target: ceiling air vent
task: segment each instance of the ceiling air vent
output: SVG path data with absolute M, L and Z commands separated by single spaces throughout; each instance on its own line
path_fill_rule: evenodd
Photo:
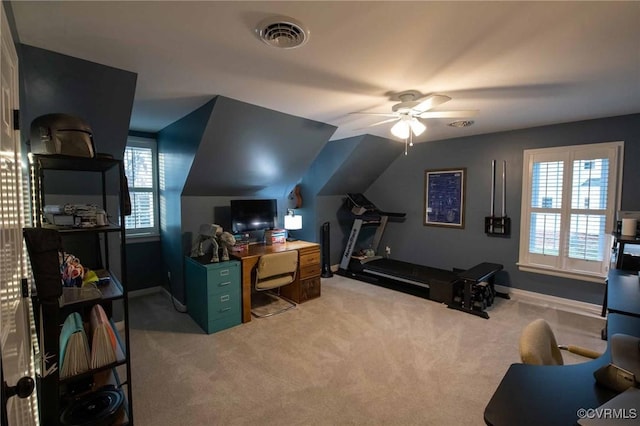
M 260 22 L 256 28 L 256 32 L 261 40 L 270 46 L 285 49 L 289 49 L 299 47 L 308 41 L 309 35 L 309 31 L 304 28 L 300 22 L 292 18 L 284 16 L 277 16 L 268 18 Z
M 468 120 L 458 120 L 460 121 L 455 121 L 448 124 L 449 126 L 454 127 L 462 128 L 464 127 L 468 127 L 474 124 L 474 121 Z

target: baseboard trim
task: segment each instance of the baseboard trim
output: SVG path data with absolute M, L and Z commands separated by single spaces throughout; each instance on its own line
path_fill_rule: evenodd
M 496 285 L 495 288 L 497 292 L 509 294 L 511 298 L 515 300 L 536 305 L 587 316 L 601 318 L 602 306 L 590 303 L 568 299 L 520 289 Z
M 162 291 L 170 298 L 173 303 L 175 307 L 179 312 L 186 313 L 187 311 L 187 306 L 182 303 L 173 296 L 165 287 L 161 287 Z

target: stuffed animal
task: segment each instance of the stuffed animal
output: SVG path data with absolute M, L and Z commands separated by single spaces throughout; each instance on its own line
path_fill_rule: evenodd
M 61 274 L 64 286 L 69 287 L 80 287 L 82 286 L 85 270 L 79 259 L 72 254 L 68 253 L 63 253 L 63 261 L 61 267 Z
M 212 257 L 210 261 L 214 263 L 229 260 L 229 248 L 235 245 L 236 241 L 233 235 L 223 230 L 222 226 L 215 224 L 203 224 L 200 229 L 200 235 L 196 244 L 192 249 L 192 256 L 196 257 L 205 256 L 204 244 L 210 241 L 212 252 Z M 220 251 L 222 251 L 222 255 L 220 257 Z
M 218 244 L 222 249 L 222 258 L 221 256 L 222 261 L 229 261 L 229 248 L 234 246 L 236 242 L 235 238 L 230 232 L 223 231 L 216 235 L 216 239 Z

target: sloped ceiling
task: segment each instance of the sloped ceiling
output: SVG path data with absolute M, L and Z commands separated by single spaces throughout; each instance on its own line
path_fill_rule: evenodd
M 371 135 L 365 135 L 360 137 L 350 138 L 356 144 L 332 174 L 324 186 L 317 195 L 342 195 L 355 192 L 364 192 L 387 168 L 403 151 L 404 145 L 395 141 Z M 342 141 L 333 141 L 327 152 L 332 148 L 339 147 Z
M 336 130 L 335 126 L 282 113 L 221 96 L 219 96 L 215 103 L 181 195 L 194 196 L 247 196 L 282 197 L 301 178 L 322 148 Z

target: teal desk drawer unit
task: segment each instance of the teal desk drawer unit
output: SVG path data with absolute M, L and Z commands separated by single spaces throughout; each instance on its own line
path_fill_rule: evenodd
M 235 260 L 216 263 L 208 263 L 208 259 L 186 257 L 185 263 L 186 298 L 188 313 L 193 319 L 206 333 L 210 334 L 241 324 L 241 295 L 240 262 Z

